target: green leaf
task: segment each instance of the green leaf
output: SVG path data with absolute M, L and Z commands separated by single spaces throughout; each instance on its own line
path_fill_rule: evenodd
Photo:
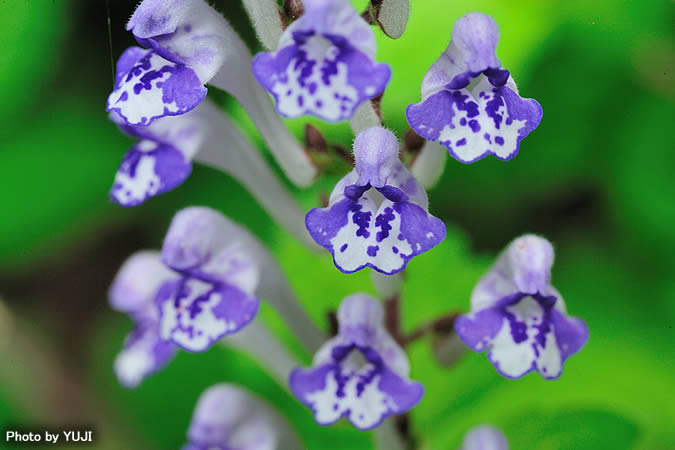
M 533 410 L 513 418 L 507 428 L 519 431 L 509 436 L 509 445 L 515 449 L 564 450 L 595 450 L 603 448 L 615 450 L 628 450 L 633 449 L 639 434 L 638 426 L 628 419 L 609 411 L 582 409 L 573 409 L 554 413 L 541 410 Z
M 64 40 L 66 27 L 65 17 L 69 2 L 60 0 L 49 2 L 15 1 L 3 1 L 0 5 L 0 27 L 2 34 L 0 41 L 0 114 L 3 122 L 2 127 L 9 134 L 13 122 L 24 115 L 23 109 L 43 95 L 39 88 L 52 73 L 57 66 L 61 46 Z

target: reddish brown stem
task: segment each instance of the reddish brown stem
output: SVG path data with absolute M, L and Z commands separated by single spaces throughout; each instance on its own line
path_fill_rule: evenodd
M 400 320 L 400 295 L 395 295 L 384 302 L 385 314 L 385 326 L 393 338 L 402 346 L 404 341 L 401 331 Z
M 445 315 L 423 324 L 414 329 L 413 331 L 402 338 L 402 345 L 406 346 L 411 343 L 423 337 L 429 333 L 432 332 L 436 334 L 451 334 L 454 330 L 454 323 L 459 314 L 459 313 L 454 312 Z
M 331 336 L 336 336 L 338 332 L 339 326 L 337 315 L 336 311 L 332 310 L 327 312 L 327 318 L 329 326 L 329 331 Z
M 323 191 L 319 194 L 320 197 L 319 202 L 322 208 L 324 208 L 328 207 L 329 203 L 329 197 L 327 193 Z
M 321 152 L 325 152 L 328 145 L 326 140 L 318 128 L 310 124 L 306 124 L 305 127 L 304 134 L 305 144 L 308 149 L 313 149 Z

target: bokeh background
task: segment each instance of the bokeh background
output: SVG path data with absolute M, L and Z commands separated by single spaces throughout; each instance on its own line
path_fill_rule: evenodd
M 410 431 L 423 449 L 455 449 L 468 428 L 483 422 L 503 428 L 514 449 L 675 449 L 675 372 L 673 324 L 675 317 L 675 158 L 674 5 L 672 1 L 572 0 L 549 2 L 534 0 L 413 0 L 408 30 L 395 42 L 378 33 L 378 60 L 391 64 L 394 76 L 382 102 L 386 125 L 400 136 L 406 131 L 404 107 L 419 100 L 419 86 L 426 69 L 447 46 L 453 21 L 470 11 L 492 14 L 501 28 L 498 56 L 515 77 L 523 96 L 539 99 L 545 114 L 540 127 L 523 142 L 518 157 L 507 163 L 490 158 L 468 166 L 449 159 L 441 182 L 429 192 L 432 212 L 447 222 L 447 241 L 410 264 L 403 292 L 405 330 L 448 311 L 467 311 L 470 290 L 498 252 L 513 236 L 536 231 L 552 240 L 558 250 L 553 282 L 565 296 L 570 313 L 586 319 L 592 334 L 584 350 L 569 360 L 559 381 L 545 381 L 534 373 L 514 382 L 499 377 L 483 355 L 467 354 L 454 368 L 442 369 L 433 361 L 428 338 L 409 346 L 413 378 L 424 382 L 428 394 L 410 416 Z M 0 2 L 0 424 L 0 429 L 22 426 L 35 429 L 77 425 L 94 428 L 97 449 L 168 449 L 182 446 L 195 401 L 206 386 L 223 381 L 238 382 L 261 395 L 284 412 L 310 449 L 372 449 L 372 434 L 357 432 L 345 423 L 326 428 L 315 425 L 310 414 L 248 356 L 219 346 L 204 354 L 181 353 L 165 370 L 149 378 L 137 390 L 124 390 L 112 374 L 112 361 L 132 323 L 108 307 L 106 291 L 120 263 L 137 248 L 158 248 L 173 213 L 186 205 L 210 205 L 249 227 L 277 256 L 303 303 L 319 326 L 328 328 L 327 312 L 335 309 L 343 297 L 356 291 L 374 292 L 368 274 L 341 275 L 332 265 L 329 254 L 311 255 L 279 228 L 236 182 L 215 170 L 197 167 L 183 186 L 132 210 L 112 205 L 106 194 L 124 152 L 132 143 L 108 121 L 103 107 L 112 84 L 111 62 L 134 41 L 123 28 L 136 0 L 91 1 L 9 0 Z M 213 5 L 223 12 L 255 52 L 260 50 L 239 1 L 216 0 Z M 297 195 L 305 207 L 315 206 L 347 167 L 336 163 L 329 175 Z M 210 90 L 265 153 L 265 147 L 239 107 L 224 94 Z M 263 317 L 304 362 L 310 362 L 270 308 L 263 307 Z M 352 137 L 348 126 L 315 122 L 331 142 L 349 147 Z M 288 123 L 300 138 L 306 120 Z

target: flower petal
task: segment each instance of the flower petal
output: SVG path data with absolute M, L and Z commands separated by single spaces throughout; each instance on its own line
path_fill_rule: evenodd
M 266 267 L 273 262 L 268 253 L 248 232 L 215 210 L 205 207 L 189 207 L 178 212 L 174 217 L 164 240 L 162 251 L 162 260 L 166 265 L 183 274 L 215 284 L 224 283 L 230 284 L 249 294 L 253 293 L 261 277 L 259 272 L 267 270 L 264 275 L 278 284 L 277 278 L 279 274 Z
M 406 353 L 391 336 L 384 325 L 384 311 L 381 302 L 366 294 L 357 293 L 344 298 L 338 310 L 339 337 L 328 341 L 324 347 L 315 356 L 314 365 L 322 364 L 329 359 L 320 354 L 332 356 L 333 349 L 355 345 L 360 348 L 372 348 L 381 360 L 385 361 L 387 367 L 402 377 L 408 377 L 410 370 L 409 362 Z
M 375 59 L 376 53 L 376 41 L 374 32 L 371 27 L 354 8 L 348 0 L 304 0 L 304 13 L 287 28 L 281 37 L 278 48 L 283 48 L 293 43 L 293 36 L 295 32 L 314 32 L 321 34 L 341 35 L 353 46 L 363 52 L 371 59 Z
M 421 87 L 422 93 L 422 98 L 426 100 L 430 96 L 444 89 L 459 89 L 467 87 L 473 79 L 482 73 L 486 74 L 494 86 L 503 86 L 509 75 L 508 71 L 502 69 L 495 52 L 499 35 L 497 25 L 491 17 L 478 13 L 470 13 L 458 20 L 453 27 L 452 39 L 445 51 L 426 73 Z
M 180 210 L 173 218 L 168 231 L 165 237 L 162 249 L 162 261 L 173 269 L 179 271 L 188 271 L 207 263 L 212 255 L 218 252 L 229 242 L 238 238 L 237 227 L 217 211 L 206 207 L 191 207 Z
M 275 450 L 282 441 L 289 438 L 295 439 L 287 424 L 261 400 L 244 389 L 237 386 L 223 383 L 211 387 L 202 393 L 197 403 L 188 432 L 188 437 L 190 444 L 183 449 L 217 449 L 266 450 Z
M 160 334 L 163 340 L 171 340 L 187 351 L 196 352 L 205 351 L 214 343 L 228 334 L 234 333 L 250 322 L 256 315 L 260 301 L 235 286 L 223 283 L 216 285 L 190 278 L 188 278 L 162 289 L 158 295 L 157 302 L 160 312 Z
M 144 378 L 166 366 L 175 356 L 177 348 L 173 343 L 160 339 L 157 326 L 142 326 L 135 329 L 127 338 L 122 350 L 117 356 L 114 363 L 114 371 L 121 384 L 128 388 L 133 388 L 139 385 Z
M 148 126 L 131 126 L 117 113 L 113 111 L 109 114 L 109 118 L 125 133 L 140 140 L 148 140 L 174 147 L 182 152 L 186 159 L 191 160 L 211 134 L 213 126 L 211 119 L 215 107 L 206 100 L 189 113 L 178 116 L 169 116 L 154 121 Z
M 143 140 L 131 148 L 124 158 L 116 174 L 114 183 L 110 193 L 110 198 L 121 206 L 130 207 L 137 206 L 150 198 L 175 188 L 187 178 L 191 171 L 192 166 L 190 161 L 186 160 L 182 152 L 171 146 L 147 140 Z
M 456 89 L 466 87 L 474 77 L 483 72 L 490 70 L 498 70 L 502 67 L 495 54 L 499 36 L 497 24 L 491 17 L 480 13 L 471 13 L 457 20 L 453 28 L 452 39 L 444 55 L 449 60 L 450 65 L 446 66 L 447 74 L 451 79 L 448 89 Z M 504 81 L 498 85 L 503 85 Z
M 350 118 L 361 103 L 378 95 L 383 91 L 391 76 L 391 71 L 387 65 L 375 63 L 368 55 L 352 45 L 343 35 L 333 34 L 320 34 L 313 31 L 295 31 L 292 35 L 293 42 L 274 53 L 260 53 L 253 59 L 253 73 L 266 90 L 275 97 L 278 112 L 284 116 L 292 118 L 307 114 L 312 114 L 328 121 L 340 121 Z
M 326 209 L 315 208 L 309 211 L 306 217 L 306 226 L 314 240 L 332 253 L 336 267 L 345 273 L 353 273 L 365 267 L 370 267 L 382 273 L 391 274 L 398 272 L 404 268 L 409 260 L 435 246 L 445 238 L 445 227 L 442 221 L 430 215 L 419 205 L 405 201 L 395 203 L 388 200 L 383 201 L 379 209 L 371 198 L 371 193 L 367 192 L 356 200 L 346 197 Z
M 134 66 L 149 53 L 149 50 L 134 46 L 133 46 L 126 49 L 118 59 L 116 65 L 116 71 L 115 88 L 119 87 L 123 83 L 124 79 Z
M 388 415 L 404 413 L 416 405 L 422 398 L 424 389 L 420 383 L 405 380 L 393 372 L 383 367 L 379 368 L 369 364 L 355 373 L 343 371 L 338 364 L 327 364 L 313 369 L 297 369 L 292 372 L 290 378 L 291 389 L 296 396 L 314 411 L 316 422 L 322 425 L 332 424 L 342 417 L 346 417 L 353 425 L 362 430 L 375 429 Z
M 524 296 L 520 294 L 512 298 L 504 299 L 501 305 L 481 311 L 475 314 L 460 317 L 456 324 L 457 335 L 476 352 L 489 348 L 488 358 L 500 374 L 508 378 L 519 378 L 535 369 L 545 378 L 552 379 L 560 376 L 564 362 L 556 335 L 555 325 L 551 319 L 551 311 L 556 298 Z M 501 326 L 497 325 L 501 316 Z
M 161 117 L 178 115 L 186 113 L 198 105 L 204 98 L 207 90 L 192 69 L 184 65 L 171 62 L 163 58 L 155 50 L 150 50 L 135 64 L 129 69 L 127 59 L 118 65 L 117 82 L 114 90 L 108 98 L 106 111 L 115 111 L 130 125 L 137 125 L 146 126 L 156 119 Z
M 542 118 L 542 108 L 535 99 L 524 99 L 518 96 L 515 84 L 511 81 L 505 86 L 497 88 L 493 87 L 485 76 L 481 75 L 480 81 L 470 93 L 467 89 L 455 90 L 442 90 L 426 98 L 420 103 L 408 106 L 406 114 L 410 125 L 418 134 L 431 141 L 437 141 L 448 149 L 452 157 L 464 163 L 471 163 L 491 154 L 504 161 L 513 158 L 518 152 L 520 141 L 536 128 Z
M 139 43 L 145 47 L 150 47 L 165 59 L 188 66 L 195 72 L 202 84 L 208 83 L 223 65 L 228 58 L 248 58 L 248 52 L 240 43 L 240 39 L 223 17 L 204 0 L 143 0 L 137 8 L 127 24 L 126 29 L 131 30 Z
M 390 131 L 382 127 L 376 126 L 364 130 L 358 134 L 354 142 L 353 148 L 355 161 L 355 170 L 359 177 L 356 184 L 363 186 L 369 184 L 376 188 L 381 188 L 388 184 L 394 184 L 387 180 L 397 168 L 402 167 L 399 157 L 399 144 L 394 134 Z
M 492 307 L 467 315 L 461 315 L 455 320 L 454 329 L 457 334 L 464 343 L 474 351 L 481 352 L 487 349 L 501 329 L 504 322 L 504 317 L 499 307 Z
M 341 303 L 337 313 L 337 317 L 339 326 L 339 334 L 347 343 L 354 344 L 360 347 L 370 347 L 374 346 L 376 337 L 380 329 L 383 329 L 384 314 L 384 310 L 381 303 L 377 300 L 365 294 L 354 294 L 345 298 Z
M 135 253 L 126 260 L 119 270 L 110 288 L 108 296 L 111 306 L 118 311 L 130 314 L 137 320 L 145 319 L 156 320 L 157 316 L 154 300 L 156 293 L 165 282 L 177 279 L 176 275 L 162 263 L 159 252 L 155 251 L 144 250 Z
M 253 295 L 260 280 L 260 271 L 250 254 L 241 242 L 235 242 L 225 247 L 211 257 L 208 262 L 200 267 L 197 272 L 205 278 L 213 278 L 215 282 L 223 282 L 234 286 L 250 295 Z
M 551 269 L 554 259 L 554 252 L 551 243 L 544 238 L 534 235 L 524 235 L 512 241 L 500 255 L 491 269 L 481 279 L 473 290 L 471 298 L 472 311 L 477 311 L 486 307 L 492 306 L 506 297 L 519 293 L 554 295 L 558 300 L 556 307 L 564 308 L 561 296 L 550 284 L 551 278 Z
M 567 316 L 562 312 L 554 308 L 551 314 L 551 318 L 555 333 L 556 339 L 561 351 L 563 362 L 570 356 L 581 350 L 587 341 L 589 336 L 588 328 L 586 324 L 583 320 L 576 318 Z
M 460 450 L 509 450 L 509 445 L 502 431 L 494 427 L 487 425 L 481 425 L 473 428 L 467 433 L 464 439 Z

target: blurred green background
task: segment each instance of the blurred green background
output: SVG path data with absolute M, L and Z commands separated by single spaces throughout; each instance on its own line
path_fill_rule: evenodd
M 675 316 L 675 160 L 674 3 L 668 0 L 642 2 L 617 0 L 544 2 L 535 0 L 412 1 L 409 27 L 402 38 L 393 42 L 378 32 L 378 60 L 391 64 L 394 76 L 382 102 L 386 124 L 400 136 L 406 129 L 404 107 L 419 100 L 419 85 L 427 68 L 447 46 L 453 22 L 467 12 L 480 11 L 494 16 L 502 33 L 497 55 L 517 80 L 521 95 L 538 99 L 545 111 L 540 127 L 522 143 L 519 156 L 507 163 L 490 158 L 468 166 L 449 159 L 441 182 L 429 192 L 432 212 L 446 221 L 449 235 L 443 244 L 410 263 L 403 292 L 403 325 L 407 330 L 446 311 L 467 311 L 470 291 L 500 249 L 514 237 L 525 232 L 543 233 L 558 249 L 552 280 L 566 298 L 569 312 L 586 320 L 592 335 L 584 350 L 569 360 L 559 381 L 545 381 L 534 373 L 514 382 L 499 377 L 483 355 L 467 354 L 454 368 L 442 369 L 433 361 L 428 338 L 409 346 L 413 378 L 425 383 L 427 395 L 411 415 L 411 432 L 422 449 L 455 449 L 468 429 L 483 422 L 503 428 L 513 449 L 675 449 L 675 370 L 673 328 Z M 328 428 L 315 425 L 310 414 L 244 354 L 218 347 L 202 355 L 182 353 L 164 370 L 130 392 L 120 387 L 112 373 L 112 361 L 132 323 L 107 307 L 106 290 L 122 260 L 139 248 L 158 248 L 173 213 L 186 205 L 210 205 L 245 224 L 273 250 L 316 324 L 327 329 L 327 315 L 347 295 L 356 291 L 374 292 L 368 274 L 341 275 L 333 266 L 329 254 L 311 255 L 276 225 L 237 183 L 223 174 L 199 166 L 182 187 L 131 210 L 119 208 L 106 195 L 123 153 L 132 143 L 108 121 L 103 105 L 112 85 L 111 61 L 134 41 L 123 29 L 136 0 L 101 1 L 0 1 L 0 345 L 0 429 L 22 426 L 36 429 L 77 425 L 94 428 L 98 449 L 168 449 L 182 446 L 195 401 L 206 386 L 223 381 L 239 382 L 269 400 L 286 414 L 310 449 L 372 449 L 372 434 L 357 432 L 344 423 Z M 213 1 L 256 52 L 258 46 L 239 1 Z M 305 207 L 315 206 L 341 175 L 333 173 L 297 195 Z M 313 120 L 333 143 L 349 146 L 353 135 L 346 124 L 329 126 Z M 214 95 L 263 148 L 263 144 L 237 106 L 222 94 Z M 269 307 L 262 315 L 286 342 L 291 339 Z M 288 123 L 300 137 L 305 119 Z M 109 48 L 108 17 L 111 25 L 112 56 Z

